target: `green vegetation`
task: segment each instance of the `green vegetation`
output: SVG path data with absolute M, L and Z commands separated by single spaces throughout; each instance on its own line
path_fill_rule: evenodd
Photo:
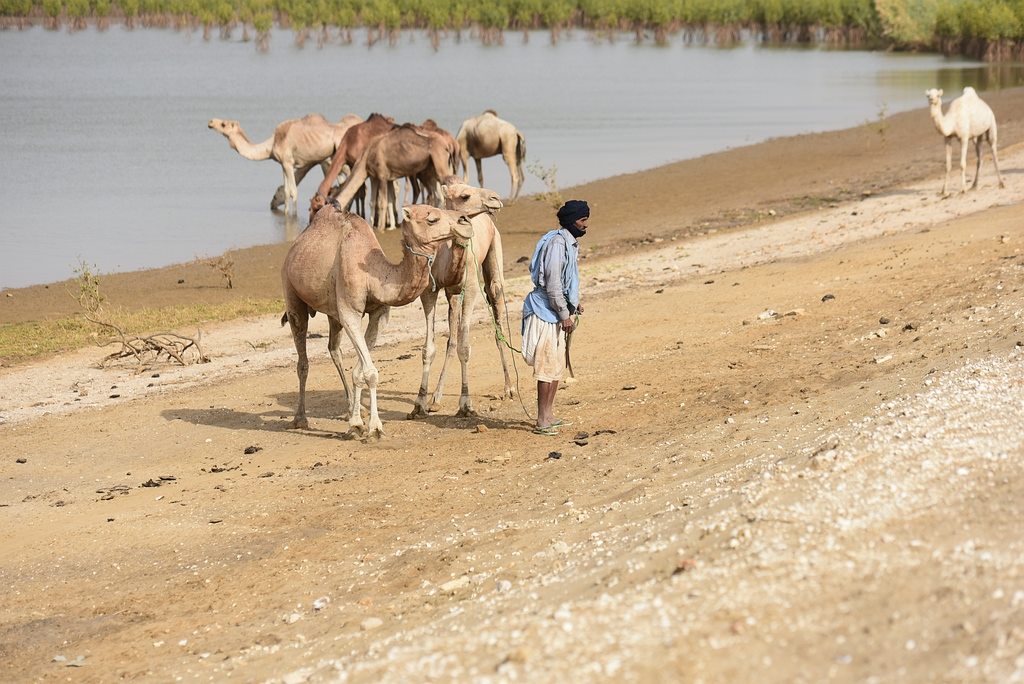
M 564 29 L 580 28 L 611 37 L 618 32 L 632 32 L 638 41 L 650 40 L 663 45 L 676 35 L 686 42 L 726 46 L 748 39 L 770 44 L 815 44 L 854 47 L 937 50 L 993 60 L 1020 58 L 1024 48 L 1024 0 L 489 0 L 483 3 L 466 0 L 0 0 L 0 26 L 24 26 L 38 21 L 52 30 L 64 25 L 73 30 L 83 28 L 89 21 L 101 27 L 114 20 L 129 26 L 201 28 L 207 38 L 216 27 L 224 38 L 240 25 L 246 41 L 254 31 L 258 48 L 267 49 L 272 27 L 292 28 L 301 46 L 313 30 L 319 32 L 320 45 L 331 39 L 332 32 L 343 42 L 350 42 L 352 28 L 365 27 L 370 44 L 385 38 L 393 43 L 402 29 L 426 30 L 436 48 L 442 36 L 467 30 L 484 42 L 502 43 L 505 30 L 548 29 L 555 41 Z
M 31 359 L 102 344 L 112 338 L 107 329 L 87 319 L 87 308 L 83 303 L 83 314 L 47 321 L 0 325 L 0 358 L 5 364 L 21 362 Z M 280 315 L 284 305 L 280 299 L 258 299 L 248 298 L 216 305 L 201 305 L 145 309 L 130 312 L 122 309 L 106 309 L 103 316 L 121 331 L 132 334 L 170 330 L 194 331 L 198 326 L 212 322 L 227 321 L 254 315 Z

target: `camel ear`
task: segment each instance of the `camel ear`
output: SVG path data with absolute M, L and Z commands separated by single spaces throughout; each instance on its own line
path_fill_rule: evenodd
M 411 219 L 411 215 L 408 207 L 403 207 L 402 209 L 402 213 L 403 221 L 408 221 Z
M 442 185 L 442 195 L 447 198 L 450 198 L 451 196 L 450 190 L 448 185 Z
M 942 96 L 944 91 L 941 89 L 940 88 L 937 92 L 937 94 L 940 98 Z

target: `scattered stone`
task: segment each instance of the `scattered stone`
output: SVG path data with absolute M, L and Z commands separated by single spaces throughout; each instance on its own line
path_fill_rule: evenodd
M 655 290 L 655 294 L 660 294 L 664 292 L 664 288 L 660 288 L 660 289 Z
M 209 519 L 209 524 L 218 524 L 222 522 L 222 519 L 211 519 L 210 521 Z
M 912 331 L 917 330 L 918 327 L 916 323 L 911 322 L 906 324 L 905 324 L 902 329 L 904 331 Z
M 185 279 L 178 279 L 177 282 L 177 284 L 183 284 L 185 283 Z
M 821 299 L 822 302 L 830 301 L 835 299 L 835 296 L 831 294 L 825 294 Z
M 26 458 L 17 458 L 15 463 L 22 464 L 28 463 Z
M 503 593 L 510 591 L 512 587 L 511 581 L 502 579 L 504 580 L 499 580 L 496 584 L 498 592 Z
M 163 484 L 160 480 L 149 479 L 141 484 L 142 487 L 158 487 Z
M 256 445 L 252 445 L 244 448 L 244 454 L 249 455 L 254 454 L 262 450 L 262 447 Z
M 704 281 L 704 283 L 705 285 L 712 284 L 715 282 L 713 279 L 711 279 Z
M 617 434 L 617 431 L 612 429 L 601 429 L 596 431 L 592 434 L 595 436 L 603 434 Z
M 439 588 L 442 592 L 451 593 L 469 585 L 470 581 L 469 577 L 465 575 L 442 584 Z
M 557 460 L 562 457 L 562 453 L 558 451 L 550 451 L 546 458 L 550 460 Z
M 622 387 L 622 390 L 634 390 L 638 387 L 634 384 L 629 384 Z
M 359 629 L 365 632 L 370 632 L 384 625 L 384 621 L 379 617 L 368 617 L 359 624 Z
M 413 354 L 410 354 L 406 353 L 408 354 L 403 354 L 398 356 L 397 359 L 400 360 L 407 360 L 413 358 Z
M 264 473 L 263 473 L 258 476 L 260 478 L 267 478 L 275 476 L 273 471 L 269 471 Z
M 882 364 L 889 361 L 894 357 L 891 355 L 886 355 L 874 358 L 874 363 L 878 364 Z
M 529 257 L 525 256 L 520 256 L 516 261 L 516 263 L 524 263 L 529 262 Z
M 302 615 L 298 613 L 291 613 L 286 619 L 287 624 L 293 624 L 297 622 L 302 619 Z
M 330 602 L 330 598 L 326 596 L 322 596 L 313 601 L 312 606 L 315 611 L 320 611 L 327 607 Z
M 798 317 L 803 315 L 807 312 L 802 308 L 796 308 L 788 311 L 783 316 L 792 317 Z
M 109 398 L 113 399 L 120 398 L 121 395 L 117 393 L 109 395 Z
M 585 440 L 590 437 L 589 433 L 582 431 L 575 433 L 574 438 L 576 440 Z
M 555 552 L 563 555 L 568 554 L 570 550 L 570 546 L 566 542 L 562 541 L 558 541 L 553 544 L 552 548 Z
M 760 313 L 757 318 L 760 320 L 769 320 L 773 319 L 778 318 L 779 315 L 775 311 L 770 309 L 766 309 L 766 310 Z
M 476 433 L 484 433 L 489 431 L 489 429 L 486 425 L 482 424 L 477 424 L 474 429 L 475 434 Z
M 883 316 L 879 318 L 879 323 L 883 325 L 887 325 L 890 323 L 890 319 L 887 317 Z
M 734 424 L 735 420 L 732 416 L 728 416 L 725 420 L 725 424 Z
M 682 558 L 677 561 L 675 568 L 673 570 L 672 575 L 677 575 L 694 569 L 697 565 L 697 561 L 691 558 Z

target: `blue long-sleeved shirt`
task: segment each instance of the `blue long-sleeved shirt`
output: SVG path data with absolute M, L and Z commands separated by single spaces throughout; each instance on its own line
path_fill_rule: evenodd
M 531 278 L 535 288 L 525 297 L 523 311 L 523 327 L 530 315 L 537 315 L 540 319 L 550 323 L 557 323 L 570 317 L 568 302 L 577 308 L 580 302 L 578 261 L 578 241 L 566 230 L 561 228 L 547 232 L 538 242 L 530 262 Z

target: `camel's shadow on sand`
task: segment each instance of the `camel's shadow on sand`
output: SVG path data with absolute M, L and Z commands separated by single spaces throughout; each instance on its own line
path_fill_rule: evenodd
M 330 439 L 348 438 L 348 409 L 342 393 L 336 390 L 306 390 L 308 428 L 297 430 L 290 428 L 298 400 L 298 392 L 283 392 L 269 396 L 280 407 L 263 411 L 247 412 L 224 407 L 167 409 L 160 414 L 167 420 L 180 420 L 196 425 L 203 425 L 234 430 L 252 430 L 278 432 L 286 432 Z M 382 392 L 378 390 L 378 410 L 386 430 L 398 423 L 416 422 L 439 429 L 470 430 L 481 424 L 491 430 L 505 429 L 529 431 L 533 427 L 522 420 L 508 420 L 485 417 L 480 415 L 463 417 L 441 411 L 410 421 L 406 418 L 415 405 L 416 394 L 408 392 Z M 367 413 L 368 399 L 365 392 L 363 398 L 364 420 Z M 396 404 L 406 405 L 408 409 L 384 408 Z M 447 409 L 454 411 L 457 401 L 455 397 Z

